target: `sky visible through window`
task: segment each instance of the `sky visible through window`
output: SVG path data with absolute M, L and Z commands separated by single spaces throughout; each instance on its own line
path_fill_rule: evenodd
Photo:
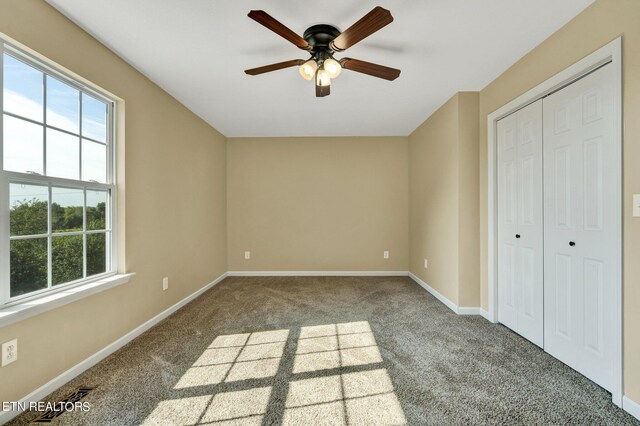
M 25 200 L 31 200 L 35 199 L 39 201 L 48 201 L 48 189 L 45 185 L 15 183 L 17 184 L 11 184 L 10 193 L 10 208 L 15 206 Z M 55 188 L 54 195 L 52 202 L 56 203 L 62 207 L 82 206 L 83 200 L 78 201 L 78 189 L 53 187 Z M 106 203 L 106 191 L 87 190 L 87 198 L 86 205 L 89 207 L 94 207 L 101 203 Z
M 51 76 L 46 75 L 46 98 L 44 87 L 44 76 L 42 72 L 5 53 L 3 57 L 4 72 L 3 91 L 3 111 L 44 124 L 46 103 L 46 121 L 48 125 L 76 134 L 73 135 L 11 116 L 4 114 L 4 170 L 26 173 L 34 172 L 43 175 L 45 161 L 48 176 L 60 177 L 70 179 L 106 183 L 107 135 L 107 104 Z M 17 199 L 31 199 L 40 196 L 38 188 L 30 185 L 17 185 L 12 188 L 12 204 Z M 76 204 L 75 200 L 67 199 L 61 194 L 57 201 L 62 206 Z M 45 130 L 47 143 L 44 162 L 43 142 Z M 82 144 L 82 157 L 80 153 L 80 144 Z M 82 176 L 80 176 L 80 165 L 82 165 Z

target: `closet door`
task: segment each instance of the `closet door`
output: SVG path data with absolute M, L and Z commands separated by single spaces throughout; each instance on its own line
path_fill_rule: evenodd
M 539 100 L 497 122 L 498 205 L 498 320 L 505 325 L 539 346 L 543 345 L 543 218 L 542 173 L 542 101 Z
M 544 99 L 545 248 L 544 281 L 545 350 L 605 388 L 612 389 L 613 377 L 615 287 L 617 280 L 618 226 L 616 190 L 619 161 L 616 157 L 612 65 L 607 65 Z

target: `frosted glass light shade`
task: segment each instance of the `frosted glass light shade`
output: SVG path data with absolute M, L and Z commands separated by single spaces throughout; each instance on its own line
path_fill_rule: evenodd
M 321 86 L 330 86 L 331 82 L 329 75 L 325 70 L 321 68 L 317 71 L 316 78 L 316 85 Z
M 316 72 L 317 68 L 317 64 L 314 59 L 310 59 L 310 60 L 302 64 L 299 68 L 300 75 L 305 79 L 307 80 L 311 80 L 314 76 Z
M 331 78 L 335 78 L 339 76 L 341 72 L 342 67 L 341 67 L 340 63 L 333 59 L 329 58 L 329 59 L 324 60 L 323 67 L 329 76 Z

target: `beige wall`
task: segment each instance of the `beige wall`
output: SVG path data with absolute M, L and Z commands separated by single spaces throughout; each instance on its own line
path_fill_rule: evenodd
M 228 187 L 228 270 L 247 271 L 407 271 L 408 249 L 407 137 L 350 138 L 277 138 L 229 139 L 227 151 Z M 244 260 L 244 251 L 251 251 L 251 260 Z M 384 250 L 390 251 L 390 260 L 383 259 Z
M 619 36 L 623 35 L 624 172 L 624 314 L 624 393 L 633 400 L 640 403 L 640 281 L 640 219 L 631 217 L 632 193 L 640 193 L 640 169 L 634 165 L 640 157 L 640 69 L 640 0 L 597 0 L 594 4 L 524 57 L 480 92 L 480 132 L 481 148 L 480 153 L 481 247 L 481 286 L 482 308 L 487 308 L 487 146 L 487 118 L 488 114 Z
M 129 283 L 9 326 L 0 329 L 0 343 L 16 337 L 19 342 L 19 361 L 0 369 L 0 401 L 16 401 L 208 283 L 226 271 L 226 139 L 220 134 L 106 48 L 41 0 L 1 0 L 0 5 L 0 31 L 125 100 L 126 141 L 124 145 L 126 161 L 126 270 L 138 274 Z M 170 290 L 162 291 L 161 279 L 166 275 L 170 278 Z
M 459 250 L 459 307 L 478 307 L 480 303 L 479 273 L 480 269 L 479 260 L 479 235 L 480 229 L 478 179 L 479 168 L 478 164 L 479 146 L 478 132 L 479 128 L 479 95 L 476 91 L 459 93 L 458 144 L 459 178 L 458 182 L 459 198 L 459 234 L 458 238 Z
M 458 306 L 467 307 L 477 307 L 479 303 L 479 292 L 478 235 L 479 231 L 477 174 L 478 170 L 478 93 L 463 92 L 455 95 L 411 134 L 409 140 L 410 260 L 410 271 Z M 424 258 L 428 259 L 428 269 L 424 269 Z

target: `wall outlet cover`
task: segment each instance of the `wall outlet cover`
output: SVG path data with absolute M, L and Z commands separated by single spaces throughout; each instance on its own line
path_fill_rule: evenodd
M 164 277 L 166 278 L 163 278 L 163 290 L 167 290 L 169 287 L 169 281 L 168 277 Z
M 427 269 L 428 269 L 428 260 L 426 259 L 424 259 L 424 268 Z
M 245 251 L 244 254 L 244 259 L 249 260 L 251 257 L 251 252 L 249 251 Z
M 17 339 L 13 339 L 13 340 L 6 342 L 2 344 L 1 353 L 2 362 L 1 360 L 1 366 L 4 367 L 18 360 L 18 344 Z
M 634 194 L 633 197 L 633 217 L 640 217 L 640 194 Z
M 389 259 L 389 251 L 384 251 L 383 254 L 383 258 L 385 259 Z

